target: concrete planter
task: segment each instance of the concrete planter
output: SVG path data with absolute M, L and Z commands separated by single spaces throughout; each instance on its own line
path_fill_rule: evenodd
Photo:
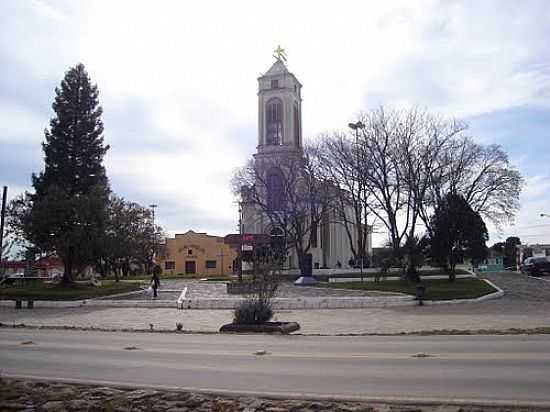
M 286 334 L 291 333 L 300 329 L 300 325 L 295 322 L 267 322 L 260 324 L 234 324 L 234 323 L 223 325 L 220 329 L 220 333 L 277 333 Z

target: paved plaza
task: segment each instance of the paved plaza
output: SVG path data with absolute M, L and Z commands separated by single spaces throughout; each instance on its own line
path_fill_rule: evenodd
M 394 333 L 441 329 L 477 330 L 482 329 L 531 328 L 550 326 L 550 282 L 526 277 L 515 273 L 485 275 L 505 291 L 505 296 L 499 299 L 477 303 L 356 309 L 306 310 L 277 311 L 276 320 L 300 322 L 302 334 L 327 334 Z M 0 307 L 0 322 L 7 324 L 21 324 L 39 326 L 62 326 L 93 327 L 113 329 L 149 329 L 152 323 L 155 330 L 174 330 L 177 322 L 181 322 L 186 331 L 216 332 L 222 324 L 232 321 L 232 310 L 182 310 L 167 308 L 61 308 L 23 309 L 19 310 L 9 307 Z M 221 285 L 212 284 L 215 289 Z
M 239 295 L 231 295 L 226 292 L 226 281 L 175 280 L 166 280 L 161 283 L 159 299 L 176 301 L 184 288 L 187 288 L 186 298 L 195 300 L 208 299 L 239 298 Z M 398 296 L 402 294 L 384 292 L 352 290 L 321 288 L 323 287 L 309 287 L 297 286 L 290 282 L 282 282 L 279 286 L 276 296 L 284 298 L 296 298 L 317 297 L 321 298 L 354 297 L 363 297 Z M 144 293 L 120 295 L 114 298 L 116 300 L 137 300 L 144 299 Z M 104 299 L 113 299 L 107 297 Z

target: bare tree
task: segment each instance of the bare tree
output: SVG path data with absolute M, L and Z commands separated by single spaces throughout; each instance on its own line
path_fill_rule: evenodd
M 333 208 L 336 222 L 343 225 L 349 242 L 354 261 L 363 263 L 367 257 L 368 239 L 374 223 L 370 209 L 372 205 L 372 195 L 366 178 L 367 174 L 366 170 L 372 165 L 365 156 L 365 151 L 360 149 L 353 137 L 348 134 L 336 132 L 322 136 L 317 152 L 321 172 L 325 180 L 330 181 L 334 188 L 334 203 L 336 207 Z
M 413 109 L 404 111 L 386 110 L 381 108 L 358 116 L 361 125 L 359 138 L 354 143 L 351 136 L 340 133 L 323 136 L 321 145 L 322 171 L 340 190 L 338 198 L 342 207 L 345 202 L 353 211 L 354 220 L 361 223 L 357 228 L 359 240 L 367 234 L 360 231 L 368 226 L 365 219 L 370 215 L 388 230 L 390 247 L 397 253 L 403 245 L 412 245 L 420 226 L 424 226 L 430 232 L 430 218 L 435 210 L 448 193 L 461 194 L 474 211 L 497 223 L 512 219 L 517 210 L 522 181 L 520 174 L 509 162 L 506 154 L 498 145 L 482 146 L 464 135 L 468 125 L 460 121 L 438 117 L 423 110 Z M 409 261 L 409 271 L 414 272 L 412 253 L 408 253 Z M 344 223 L 350 223 L 344 213 L 341 217 Z M 363 245 L 358 241 L 359 250 Z
M 363 124 L 357 150 L 361 151 L 360 158 L 364 159 L 362 173 L 367 189 L 371 195 L 371 201 L 368 205 L 369 209 L 388 230 L 390 243 L 394 251 L 398 250 L 411 225 L 412 219 L 411 198 L 412 194 L 407 189 L 404 175 L 405 171 L 401 164 L 402 160 L 399 152 L 400 134 L 407 130 L 407 126 L 403 126 L 399 112 L 393 111 L 386 112 L 382 107 L 380 109 L 361 115 L 360 119 Z
M 253 209 L 256 213 L 272 230 L 281 231 L 284 238 L 284 246 L 287 251 L 294 249 L 297 255 L 301 272 L 304 273 L 305 258 L 312 246 L 312 240 L 324 216 L 328 211 L 331 197 L 334 192 L 319 170 L 319 159 L 315 154 L 315 149 L 307 145 L 302 152 L 297 151 L 275 158 L 258 157 L 250 160 L 246 166 L 235 173 L 232 183 L 234 193 L 239 196 L 246 207 Z
M 437 161 L 441 167 L 431 170 L 429 200 L 425 205 L 423 219 L 429 228 L 429 221 L 425 218 L 441 203 L 443 198 L 449 193 L 461 194 L 473 210 L 492 222 L 498 227 L 504 223 L 512 221 L 519 208 L 519 198 L 523 184 L 523 178 L 517 169 L 510 163 L 507 155 L 501 147 L 497 145 L 484 146 L 474 142 L 472 138 L 461 135 L 451 141 L 439 155 Z

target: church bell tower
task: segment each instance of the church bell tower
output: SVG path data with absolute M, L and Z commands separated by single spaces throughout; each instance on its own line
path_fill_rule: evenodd
M 262 76 L 258 78 L 259 87 L 258 92 L 258 140 L 257 155 L 281 154 L 287 152 L 300 152 L 302 148 L 301 97 L 301 84 L 293 74 L 289 72 L 285 64 L 284 50 L 279 47 L 276 51 L 276 60 L 269 70 Z

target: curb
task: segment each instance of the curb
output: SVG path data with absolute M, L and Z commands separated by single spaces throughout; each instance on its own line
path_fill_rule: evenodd
M 371 396 L 285 392 L 249 391 L 213 388 L 186 387 L 166 385 L 141 384 L 119 381 L 48 377 L 31 375 L 4 373 L 4 377 L 12 379 L 39 381 L 50 381 L 68 384 L 93 385 L 124 389 L 132 389 L 139 388 L 163 391 L 178 392 L 191 392 L 219 396 L 244 397 L 256 397 L 264 399 L 281 400 L 329 401 L 338 402 L 365 402 L 379 404 L 421 406 L 436 406 L 443 405 L 506 408 L 529 408 L 535 410 L 543 410 L 547 411 L 550 406 L 550 401 L 529 401 L 486 399 L 470 399 L 435 397 Z
M 472 303 L 476 303 L 483 302 L 489 300 L 501 298 L 505 294 L 503 290 L 488 279 L 479 279 L 487 283 L 495 289 L 496 289 L 496 292 L 490 293 L 477 298 L 467 299 L 442 300 L 436 301 L 423 301 L 425 305 L 455 304 Z
M 539 280 L 541 281 L 550 282 L 550 279 L 547 279 L 539 277 L 528 275 L 527 276 L 527 277 Z

